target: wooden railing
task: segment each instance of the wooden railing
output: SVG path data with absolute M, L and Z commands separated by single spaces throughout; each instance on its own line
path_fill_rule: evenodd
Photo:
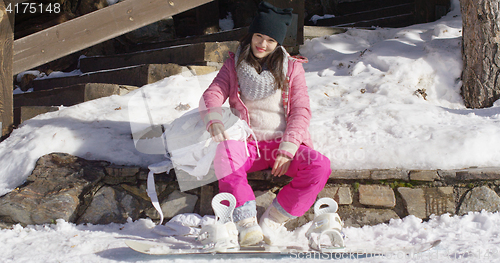
M 12 128 L 13 118 L 13 84 L 12 77 L 16 74 L 84 49 L 163 19 L 212 1 L 214 0 L 127 0 L 118 3 L 27 36 L 14 41 L 14 12 L 7 12 L 7 6 L 27 1 L 23 0 L 14 1 L 10 0 L 0 0 L 0 41 L 1 45 L 0 58 L 0 107 L 2 135 L 7 135 Z

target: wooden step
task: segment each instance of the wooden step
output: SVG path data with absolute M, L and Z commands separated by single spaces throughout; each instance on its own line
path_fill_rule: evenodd
M 212 42 L 192 44 L 162 48 L 131 53 L 108 56 L 101 56 L 82 58 L 80 60 L 80 70 L 85 73 L 103 70 L 148 64 L 162 64 L 173 63 L 181 65 L 209 65 L 212 63 L 223 63 L 228 57 L 228 51 L 235 52 L 239 43 L 238 41 L 230 41 L 226 42 Z
M 180 66 L 176 64 L 145 64 L 143 65 L 113 69 L 87 73 L 77 76 L 70 76 L 66 77 L 42 79 L 34 80 L 30 83 L 29 87 L 36 91 L 47 90 L 60 87 L 66 87 L 78 84 L 87 83 L 110 83 L 120 85 L 124 85 L 140 87 L 156 82 L 170 76 L 178 74 L 183 74 L 187 76 L 200 75 L 216 71 L 217 67 L 203 66 Z
M 363 28 L 378 27 L 393 28 L 397 28 L 409 26 L 414 24 L 415 16 L 412 12 L 409 14 L 405 14 L 393 16 L 364 21 L 359 21 L 354 23 L 348 24 L 340 25 L 338 26 L 350 27 Z
M 376 10 L 382 8 L 404 4 L 411 4 L 415 7 L 415 0 L 366 0 L 362 1 L 356 1 L 339 3 L 337 6 L 337 16 L 342 16 L 355 13 L 371 11 Z
M 409 15 L 413 15 L 415 7 L 411 2 L 410 4 L 402 4 L 394 6 L 384 7 L 373 10 L 354 13 L 346 15 L 323 19 L 317 21 L 317 26 L 361 26 L 355 24 L 359 22 L 363 22 L 364 26 L 382 26 L 374 22 L 381 20 L 397 17 L 400 17 Z
M 14 107 L 33 106 L 70 106 L 96 99 L 113 95 L 123 95 L 137 88 L 136 86 L 131 86 L 103 83 L 83 83 L 74 85 L 68 87 L 64 87 L 19 94 L 14 94 Z

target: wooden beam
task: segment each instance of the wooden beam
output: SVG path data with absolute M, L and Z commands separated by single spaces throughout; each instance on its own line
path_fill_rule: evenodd
M 212 1 L 213 0 L 127 0 L 96 11 L 61 24 L 19 39 L 14 42 L 14 58 L 13 73 L 17 74 L 21 72 L 46 63 L 78 51 L 129 32 L 173 15 Z
M 12 75 L 13 55 L 13 46 L 14 36 L 13 32 L 14 20 L 14 14 L 9 14 L 6 10 L 6 6 L 11 3 L 11 0 L 0 1 L 0 109 L 1 135 L 2 137 L 6 135 L 11 131 L 13 122 L 13 80 Z

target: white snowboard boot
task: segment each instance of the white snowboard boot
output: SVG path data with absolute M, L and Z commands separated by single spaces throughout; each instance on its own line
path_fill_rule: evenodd
M 206 225 L 202 227 L 198 240 L 202 243 L 207 251 L 216 251 L 221 252 L 226 251 L 229 249 L 235 249 L 239 248 L 238 239 L 238 231 L 233 219 L 233 212 L 236 205 L 236 199 L 231 193 L 220 193 L 212 199 L 212 205 L 216 218 L 216 223 L 211 225 Z M 229 201 L 229 206 L 222 204 L 223 201 Z
M 263 235 L 262 230 L 257 221 L 257 217 L 251 217 L 238 221 L 236 224 L 239 234 L 239 242 L 240 246 L 249 246 L 254 245 L 262 241 L 263 239 Z
M 314 207 L 315 217 L 312 224 L 306 233 L 306 236 L 309 240 L 309 246 L 313 249 L 320 251 L 324 251 L 333 250 L 344 247 L 344 240 L 342 232 L 343 224 L 339 216 L 336 212 L 338 208 L 338 204 L 331 198 L 321 198 L 316 202 Z M 326 236 L 330 239 L 326 245 L 322 243 L 322 236 Z
M 289 221 L 291 218 L 281 213 L 277 209 L 274 205 L 270 205 L 260 219 L 260 223 L 259 224 L 261 228 L 264 237 L 264 241 L 269 245 L 276 245 L 277 236 L 281 229 L 284 228 L 285 223 Z

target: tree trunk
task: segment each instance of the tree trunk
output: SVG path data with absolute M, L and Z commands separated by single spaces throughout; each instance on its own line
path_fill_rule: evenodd
M 500 0 L 461 0 L 461 8 L 463 24 L 463 60 L 464 64 L 462 76 L 463 83 L 462 88 L 462 94 L 466 107 L 471 108 L 478 108 L 491 107 L 495 101 L 500 98 Z

